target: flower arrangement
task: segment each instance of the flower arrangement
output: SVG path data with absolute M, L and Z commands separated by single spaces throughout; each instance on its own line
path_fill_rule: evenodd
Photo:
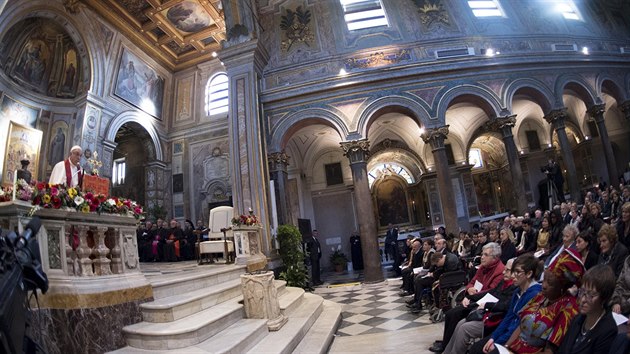
M 243 214 L 237 217 L 233 217 L 231 221 L 234 226 L 252 226 L 259 225 L 259 221 L 257 217 L 254 215 L 253 211 L 250 207 L 249 210 L 249 214 L 247 215 Z
M 96 194 L 89 192 L 83 192 L 73 187 L 67 188 L 63 185 L 53 185 L 43 182 L 33 182 L 30 184 L 26 183 L 23 179 L 19 179 L 16 184 L 15 199 L 31 202 L 34 206 L 43 208 L 56 209 L 60 209 L 64 208 L 86 213 L 91 212 L 132 216 L 138 219 L 144 217 L 144 212 L 142 207 L 134 201 L 124 198 L 109 197 L 101 194 Z M 10 201 L 13 195 L 6 190 L 0 190 L 0 201 Z

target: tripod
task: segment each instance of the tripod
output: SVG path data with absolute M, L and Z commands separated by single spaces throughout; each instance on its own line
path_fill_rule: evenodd
M 554 182 L 553 181 L 548 174 L 547 179 L 547 189 L 548 203 L 548 207 L 550 211 L 553 210 L 553 207 L 558 200 L 558 192 Z

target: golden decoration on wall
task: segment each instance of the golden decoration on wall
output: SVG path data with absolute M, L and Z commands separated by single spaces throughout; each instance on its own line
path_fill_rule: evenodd
M 293 45 L 297 43 L 302 43 L 310 47 L 314 39 L 314 34 L 310 27 L 311 19 L 311 12 L 307 9 L 303 10 L 302 6 L 298 6 L 295 11 L 286 8 L 286 14 L 281 17 L 280 29 L 283 30 L 282 35 L 283 38 L 281 44 L 282 51 L 286 52 L 290 51 Z

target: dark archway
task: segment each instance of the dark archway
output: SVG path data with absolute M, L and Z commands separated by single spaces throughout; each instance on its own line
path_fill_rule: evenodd
M 148 162 L 155 160 L 155 153 L 153 143 L 149 134 L 141 125 L 135 122 L 127 122 L 120 127 L 116 133 L 115 142 L 117 144 L 113 154 L 112 187 L 112 191 L 113 195 L 129 198 L 138 201 L 141 205 L 145 205 L 146 199 L 145 187 L 151 177 L 146 175 L 145 169 Z

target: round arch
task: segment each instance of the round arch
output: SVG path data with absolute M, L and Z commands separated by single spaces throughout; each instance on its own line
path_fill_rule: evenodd
M 615 79 L 611 77 L 607 74 L 602 74 L 597 77 L 596 81 L 596 85 L 598 97 L 602 97 L 603 92 L 614 98 L 617 103 L 623 102 L 627 98 L 622 88 L 623 84 L 620 85 Z
M 131 122 L 139 123 L 149 134 L 153 143 L 155 151 L 155 157 L 157 161 L 164 161 L 163 151 L 157 130 L 155 128 L 149 121 L 152 118 L 141 113 L 133 111 L 128 111 L 120 114 L 112 119 L 106 127 L 105 140 L 113 142 L 119 129 L 126 123 Z
M 405 114 L 412 118 L 420 127 L 428 125 L 430 118 L 427 107 L 416 101 L 408 97 L 400 96 L 388 96 L 379 98 L 367 105 L 360 115 L 357 127 L 357 133 L 362 137 L 367 137 L 370 126 L 374 121 L 379 116 L 385 113 L 398 112 Z
M 41 18 L 51 20 L 63 28 L 70 37 L 76 46 L 81 63 L 83 74 L 83 78 L 88 82 L 85 88 L 80 94 L 84 94 L 89 91 L 94 91 L 95 77 L 102 77 L 104 64 L 102 59 L 98 55 L 94 55 L 97 49 L 96 45 L 101 43 L 100 39 L 96 39 L 90 31 L 79 31 L 81 21 L 77 21 L 76 18 L 69 17 L 60 3 L 49 2 L 45 5 L 42 4 L 33 6 L 28 1 L 23 1 L 15 3 L 13 6 L 7 5 L 3 11 L 4 17 L 6 21 L 0 23 L 0 33 L 6 33 L 12 27 L 20 22 L 29 18 Z M 86 23 L 93 20 L 85 18 Z M 25 90 L 18 87 L 16 88 L 19 90 Z M 80 16 L 84 16 L 84 10 Z M 101 89 L 99 93 L 104 92 Z
M 552 103 L 554 100 L 554 93 L 546 87 L 543 83 L 537 80 L 528 78 L 524 78 L 515 80 L 507 85 L 502 95 L 508 111 L 512 112 L 514 97 L 517 94 L 523 94 L 529 97 L 542 108 L 543 112 L 549 112 L 552 108 Z
M 556 94 L 556 104 L 560 107 L 564 107 L 563 95 L 565 90 L 570 90 L 576 93 L 579 98 L 585 103 L 587 108 L 601 102 L 593 92 L 593 90 L 584 79 L 584 78 L 576 74 L 568 74 L 566 75 L 562 75 L 557 78 L 554 90 Z
M 269 147 L 269 152 L 278 152 L 283 150 L 291 136 L 300 129 L 306 126 L 319 123 L 330 127 L 339 134 L 341 141 L 348 135 L 348 130 L 344 122 L 338 115 L 331 111 L 319 108 L 311 108 L 303 110 L 291 114 L 283 119 L 272 129 Z
M 502 110 L 500 100 L 494 93 L 487 89 L 481 87 L 468 84 L 465 84 L 460 86 L 448 88 L 439 96 L 436 110 L 438 119 L 437 126 L 445 124 L 445 117 L 447 109 L 454 103 L 461 101 L 469 101 L 477 105 L 491 118 L 499 116 Z

